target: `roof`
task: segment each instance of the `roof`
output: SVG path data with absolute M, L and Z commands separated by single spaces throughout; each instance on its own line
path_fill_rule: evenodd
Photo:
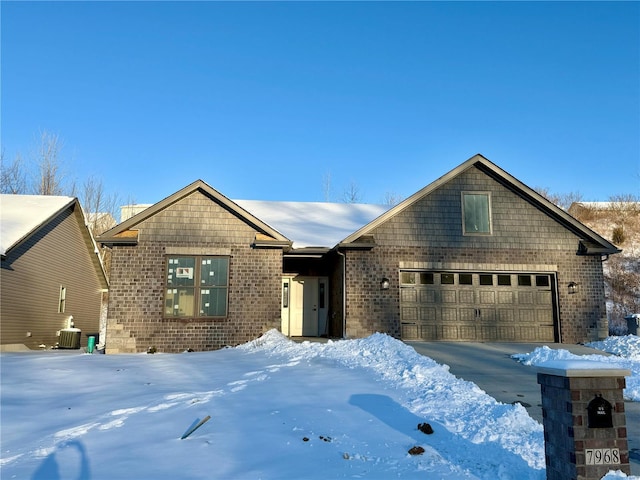
M 75 198 L 66 196 L 24 195 L 1 194 L 0 199 L 0 255 L 4 256 L 8 251 L 46 223 L 59 212 L 67 208 L 74 203 Z
M 626 201 L 623 200 L 619 201 L 595 202 L 573 202 L 569 208 L 570 211 L 572 208 L 579 207 L 586 208 L 596 210 L 605 210 L 618 209 L 626 207 L 631 208 L 636 208 L 640 207 L 640 202 L 632 201 Z
M 620 249 L 580 222 L 541 195 L 500 168 L 481 155 L 477 154 L 447 173 L 386 212 L 376 219 L 343 239 L 339 245 L 346 247 L 364 236 L 368 235 L 377 227 L 431 193 L 452 179 L 469 169 L 476 167 L 548 215 L 574 233 L 581 239 L 578 250 L 580 254 L 591 255 L 602 255 L 620 253 Z
M 539 194 L 482 156 L 478 154 L 425 187 L 393 208 L 381 205 L 318 202 L 286 202 L 247 200 L 230 200 L 200 179 L 172 195 L 144 210 L 103 234 L 99 239 L 104 244 L 137 244 L 136 225 L 175 202 L 198 189 L 250 224 L 257 230 L 256 245 L 273 246 L 291 246 L 296 249 L 328 250 L 336 247 L 355 248 L 373 247 L 374 243 L 370 234 L 377 227 L 471 167 L 478 168 L 538 208 L 576 234 L 581 240 L 578 251 L 582 254 L 597 255 L 620 253 L 619 249 Z
M 100 242 L 107 244 L 137 244 L 137 237 L 131 229 L 141 222 L 184 197 L 199 190 L 228 209 L 257 230 L 256 243 L 263 245 L 290 246 L 297 249 L 315 247 L 326 250 L 335 246 L 342 238 L 371 221 L 388 209 L 388 207 L 377 205 L 313 202 L 288 202 L 245 200 L 231 200 L 201 180 L 197 180 L 183 189 L 155 204 L 143 209 L 99 237 Z
M 79 202 L 76 197 L 37 195 L 21 195 L 1 194 L 0 199 L 0 256 L 4 257 L 14 248 L 26 240 L 64 211 L 70 210 L 75 214 L 82 229 L 82 235 L 87 248 L 92 255 L 92 263 L 104 288 L 108 288 L 108 281 L 96 243 L 86 223 L 85 217 Z
M 364 204 L 318 202 L 288 202 L 245 200 L 235 200 L 237 204 L 276 229 L 292 241 L 294 248 L 306 248 L 311 247 L 332 248 L 342 239 L 369 223 L 389 209 L 389 206 Z

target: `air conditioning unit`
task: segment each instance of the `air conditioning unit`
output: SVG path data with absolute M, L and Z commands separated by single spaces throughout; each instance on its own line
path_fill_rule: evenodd
M 81 334 L 81 330 L 76 328 L 68 328 L 66 329 L 61 329 L 59 338 L 58 343 L 58 348 L 65 349 L 80 349 Z

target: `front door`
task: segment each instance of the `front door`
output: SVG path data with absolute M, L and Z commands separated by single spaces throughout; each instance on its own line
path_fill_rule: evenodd
M 296 276 L 283 278 L 282 329 L 283 334 L 291 336 L 319 336 L 326 333 L 327 305 L 327 279 L 323 277 Z

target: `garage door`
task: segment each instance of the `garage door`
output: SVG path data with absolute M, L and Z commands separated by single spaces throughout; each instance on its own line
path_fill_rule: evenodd
M 550 274 L 528 273 L 483 273 L 416 271 L 400 271 L 401 333 L 403 339 L 458 341 L 553 342 L 555 338 L 553 296 L 554 277 Z

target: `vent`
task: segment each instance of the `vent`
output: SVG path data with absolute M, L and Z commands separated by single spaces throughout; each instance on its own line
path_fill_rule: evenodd
M 61 329 L 58 344 L 58 348 L 65 349 L 80 349 L 81 330 L 76 328 Z

